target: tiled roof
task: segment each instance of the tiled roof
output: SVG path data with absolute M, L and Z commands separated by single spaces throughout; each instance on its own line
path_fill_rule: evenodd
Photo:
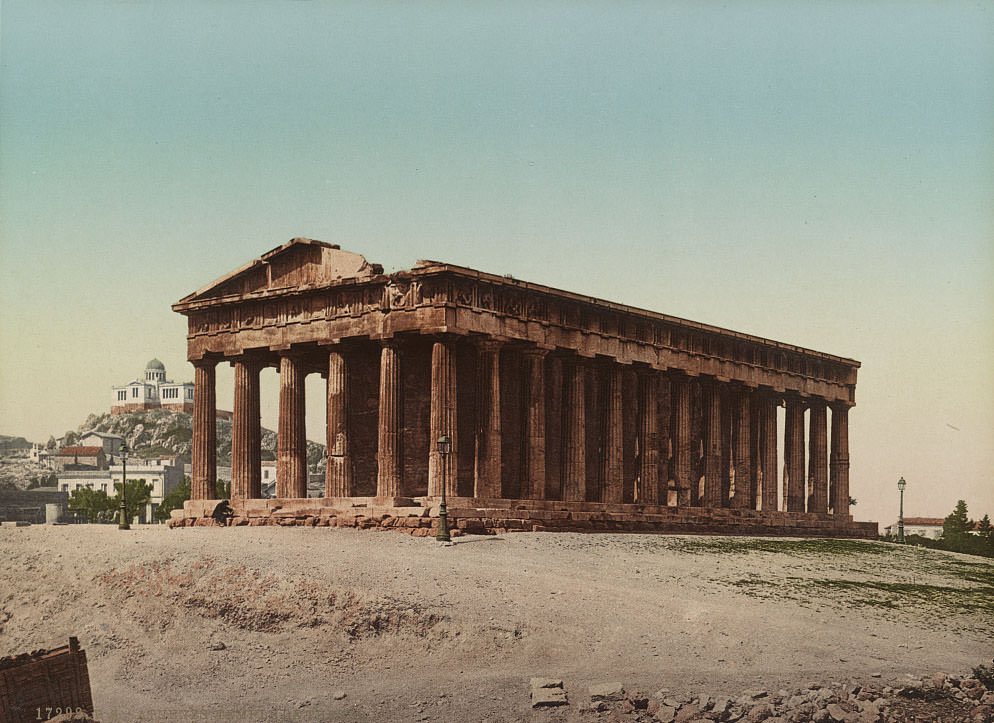
M 63 456 L 96 456 L 104 450 L 101 446 L 77 446 L 73 447 L 65 447 L 60 450 L 59 454 Z
M 941 518 L 909 517 L 905 517 L 904 522 L 905 526 L 911 525 L 938 526 L 942 526 L 945 520 Z

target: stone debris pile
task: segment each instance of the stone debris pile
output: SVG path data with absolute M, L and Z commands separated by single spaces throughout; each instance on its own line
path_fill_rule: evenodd
M 939 673 L 919 679 L 910 676 L 903 685 L 885 685 L 876 680 L 866 683 L 825 684 L 812 682 L 801 688 L 772 691 L 758 689 L 745 691 L 729 697 L 703 693 L 695 696 L 677 695 L 664 688 L 651 695 L 625 689 L 620 682 L 590 685 L 577 709 L 583 718 L 618 723 L 632 721 L 651 723 L 705 723 L 710 721 L 736 723 L 926 723 L 946 722 L 994 723 L 994 677 L 985 674 L 989 669 L 974 669 L 974 676 Z M 560 702 L 548 703 L 536 694 L 536 684 L 547 679 L 532 679 L 532 707 L 567 704 L 561 681 L 554 681 L 561 696 Z

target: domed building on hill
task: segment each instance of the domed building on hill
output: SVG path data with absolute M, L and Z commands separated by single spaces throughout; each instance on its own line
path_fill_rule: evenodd
M 152 359 L 147 364 L 141 377 L 122 386 L 113 386 L 111 414 L 119 414 L 134 411 L 158 409 L 167 409 L 192 414 L 193 408 L 194 386 L 192 382 L 175 383 L 167 379 L 164 364 L 157 359 Z

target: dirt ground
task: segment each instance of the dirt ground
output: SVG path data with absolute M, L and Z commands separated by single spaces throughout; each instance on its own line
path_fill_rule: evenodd
M 590 685 L 619 681 L 628 689 L 734 696 L 747 689 L 775 690 L 808 683 L 869 679 L 891 684 L 938 671 L 965 672 L 994 656 L 994 566 L 977 558 L 875 543 L 674 536 L 527 533 L 456 539 L 452 547 L 397 533 L 331 528 L 169 528 L 141 525 L 127 533 L 108 525 L 0 527 L 0 656 L 62 645 L 74 634 L 87 653 L 96 714 L 101 721 L 479 721 L 597 719 L 579 710 Z M 562 678 L 571 704 L 554 710 L 532 710 L 529 698 L 531 677 Z

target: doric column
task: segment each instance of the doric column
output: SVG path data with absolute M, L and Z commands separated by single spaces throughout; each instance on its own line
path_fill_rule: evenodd
M 377 487 L 377 497 L 389 498 L 402 496 L 401 431 L 402 396 L 399 351 L 395 341 L 389 340 L 383 343 L 381 351 L 378 416 Z
M 276 498 L 307 498 L 307 472 L 305 418 L 305 376 L 301 358 L 293 354 L 283 354 L 280 359 L 280 386 L 278 432 L 277 437 L 277 465 Z
M 605 365 L 604 372 L 607 383 L 603 438 L 604 451 L 601 467 L 601 501 L 607 503 L 622 503 L 624 495 L 624 451 L 623 442 L 624 438 L 623 415 L 623 379 L 621 365 L 609 360 Z
M 849 465 L 848 416 L 849 406 L 845 404 L 832 405 L 831 446 L 830 473 L 832 510 L 833 514 L 842 518 L 847 518 L 849 514 Z
M 454 496 L 458 493 L 457 478 L 458 464 L 457 460 L 456 369 L 455 359 L 451 341 L 435 340 L 432 350 L 430 384 L 430 430 L 428 472 L 428 495 L 432 497 L 441 497 L 443 483 L 447 496 Z M 448 436 L 451 441 L 451 452 L 449 460 L 443 460 L 437 449 L 437 440 L 443 435 Z
M 475 452 L 475 463 L 474 496 L 478 498 L 500 498 L 502 494 L 501 403 L 500 374 L 500 356 L 501 342 L 485 338 L 478 343 L 478 377 L 477 381 L 478 397 L 478 422 Z
M 325 489 L 325 497 L 350 497 L 354 494 L 352 482 L 352 461 L 349 440 L 349 371 L 347 361 L 341 351 L 330 351 L 328 359 L 326 441 L 327 455 Z
M 751 435 L 752 428 L 751 419 L 751 392 L 747 389 L 740 389 L 734 397 L 733 436 L 733 491 L 729 501 L 732 508 L 747 509 L 754 507 L 752 495 L 753 488 L 751 450 L 752 452 Z
M 560 355 L 554 354 L 549 357 L 547 364 L 547 381 L 546 432 L 547 443 L 546 454 L 546 486 L 542 499 L 562 499 L 562 482 L 564 474 L 563 454 L 564 450 L 564 423 L 565 415 L 563 369 L 563 361 Z
M 759 440 L 761 471 L 761 509 L 765 511 L 775 511 L 779 510 L 778 471 L 777 399 L 770 393 L 762 393 L 759 397 L 760 411 Z
M 674 475 L 677 486 L 677 505 L 682 507 L 691 505 L 691 490 L 692 486 L 691 473 L 691 456 L 692 448 L 691 433 L 692 421 L 690 380 L 685 376 L 673 376 L 671 381 L 672 421 L 671 427 L 674 461 Z
M 193 363 L 195 368 L 195 381 L 193 418 L 191 499 L 214 499 L 216 495 L 216 403 L 215 368 L 216 362 L 207 360 L 199 360 Z
M 525 365 L 526 387 L 526 411 L 524 417 L 524 470 L 521 493 L 522 498 L 531 499 L 544 499 L 546 495 L 546 404 L 545 381 L 545 359 L 549 351 L 537 348 L 527 348 L 523 353 Z
M 785 510 L 791 512 L 803 512 L 805 507 L 805 469 L 804 430 L 804 403 L 799 397 L 788 397 L 786 404 L 786 411 L 784 445 L 784 490 Z
M 827 443 L 827 406 L 823 400 L 815 399 L 810 405 L 809 428 L 809 450 L 808 495 L 807 512 L 825 513 L 828 509 L 828 466 Z
M 706 380 L 703 385 L 704 423 L 704 496 L 702 507 L 719 508 L 722 500 L 721 489 L 721 399 L 718 382 L 711 380 Z
M 235 381 L 232 428 L 231 465 L 231 498 L 236 499 L 255 499 L 261 497 L 261 442 L 259 380 L 259 365 L 243 360 L 235 363 Z
M 586 501 L 586 460 L 585 383 L 586 371 L 584 363 L 580 358 L 575 358 L 564 372 L 566 376 L 566 417 L 564 433 L 564 456 L 563 491 L 562 496 L 564 501 Z
M 639 456 L 638 483 L 636 490 L 636 502 L 642 504 L 659 505 L 659 476 L 658 415 L 657 397 L 658 383 L 657 374 L 650 370 L 640 370 L 637 383 L 639 396 L 638 411 L 638 435 L 637 439 Z

